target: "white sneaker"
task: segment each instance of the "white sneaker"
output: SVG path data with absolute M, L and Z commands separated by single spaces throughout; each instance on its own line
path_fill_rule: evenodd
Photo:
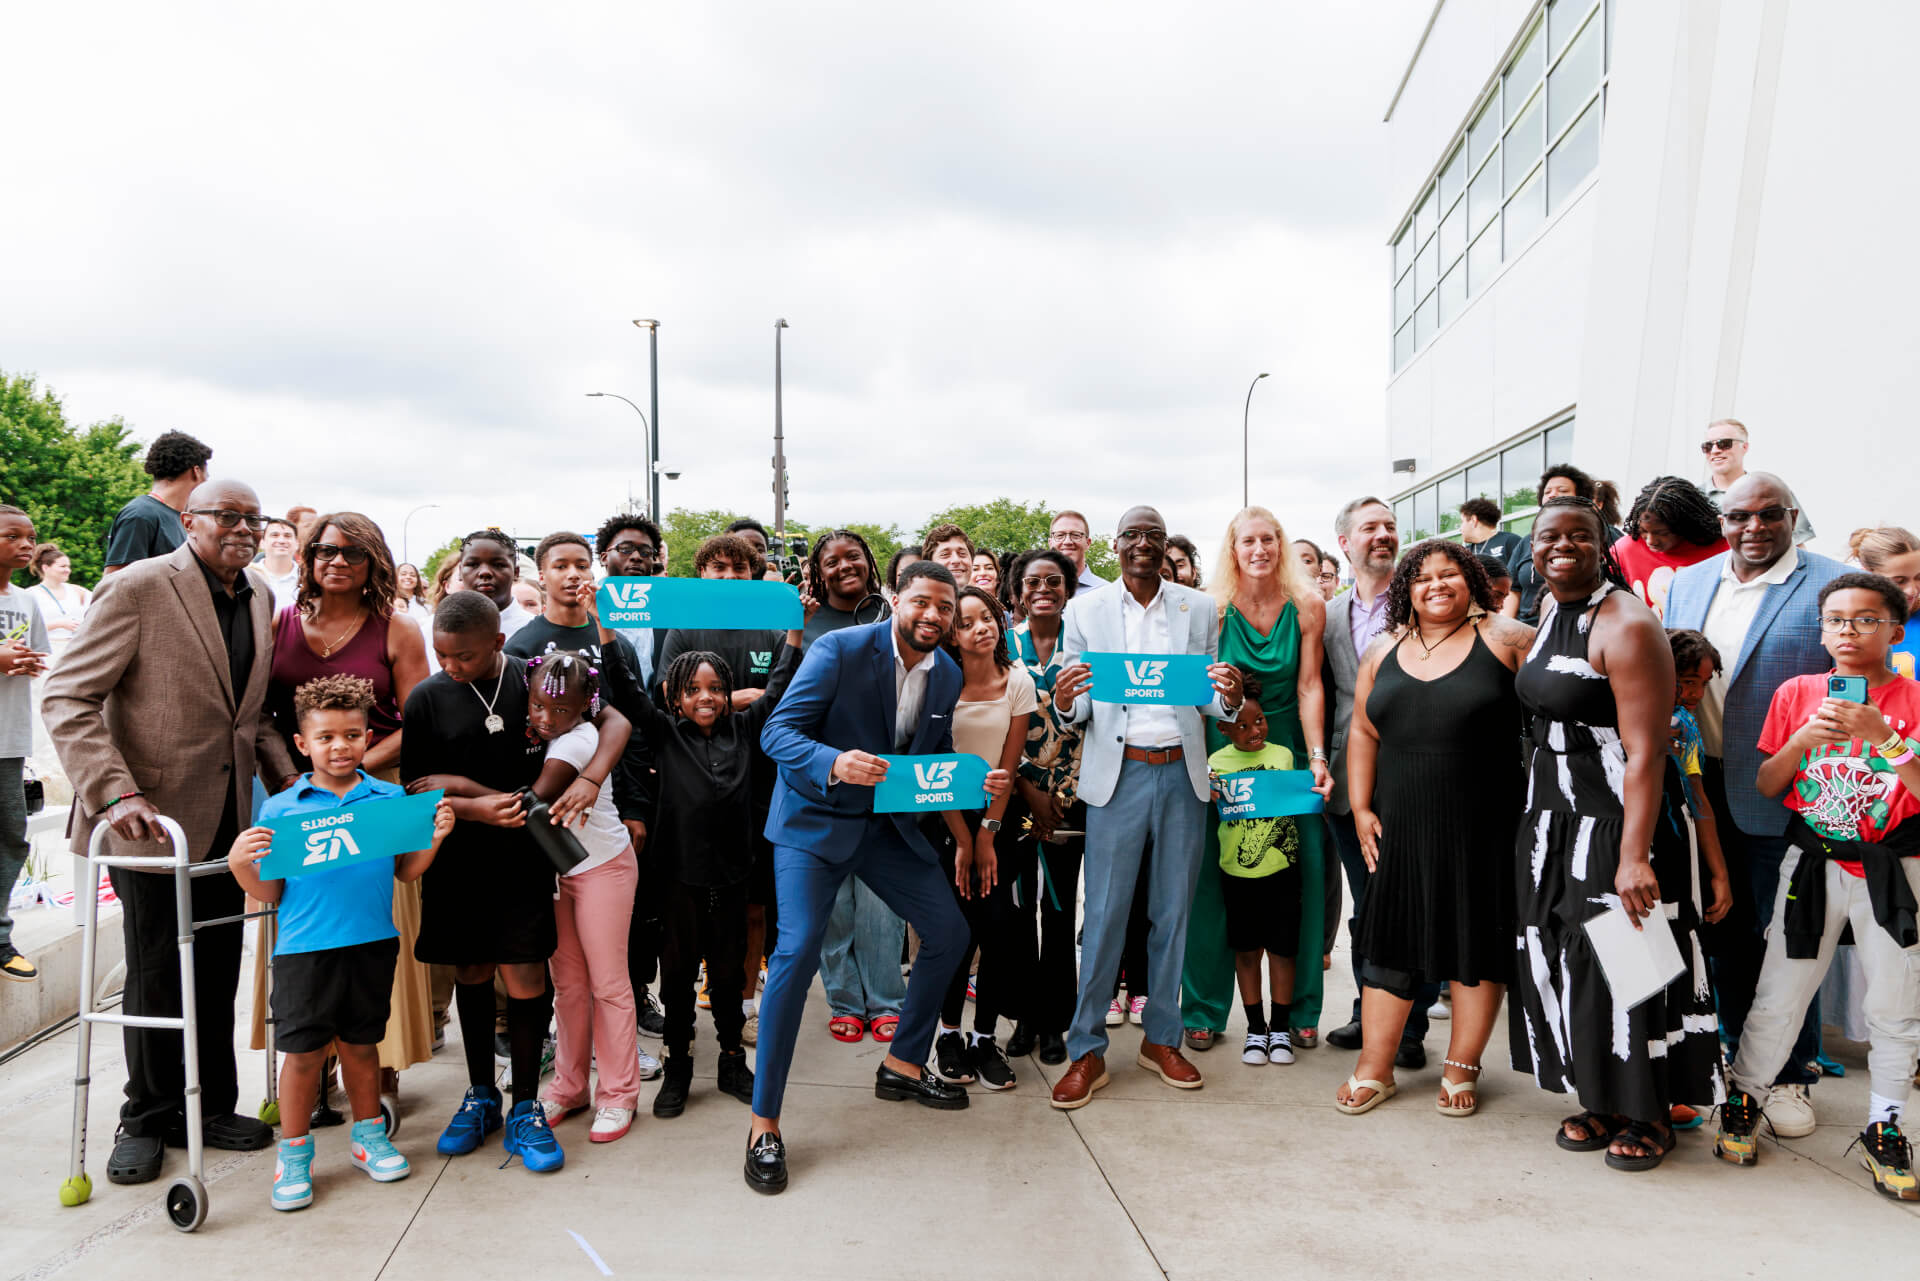
M 601 1107 L 597 1111 L 589 1132 L 589 1141 L 597 1143 L 612 1142 L 624 1136 L 629 1130 L 634 1114 L 630 1109 L 616 1107 Z
M 1445 1000 L 1436 999 L 1427 1011 L 1428 1018 L 1434 1021 L 1449 1020 L 1451 1012 L 1449 1004 Z
M 540 1098 L 539 1103 L 550 1131 L 568 1117 L 585 1110 L 584 1105 L 568 1107 L 546 1098 Z
M 1775 1134 L 1782 1138 L 1801 1138 L 1813 1134 L 1816 1128 L 1816 1117 L 1811 1103 L 1809 1087 L 1802 1084 L 1781 1084 L 1772 1087 L 1763 1106 L 1762 1110 Z
M 637 1060 L 640 1079 L 644 1081 L 655 1079 L 662 1075 L 663 1069 L 660 1060 L 651 1055 L 642 1045 L 637 1048 Z
M 1106 1026 L 1113 1027 L 1122 1025 L 1126 1022 L 1128 1015 L 1128 1003 L 1117 995 L 1110 1003 L 1105 1019 Z
M 1137 1025 L 1143 1025 L 1148 998 L 1143 996 L 1136 996 L 1131 998 L 1129 1010 L 1132 1022 Z
M 1245 1039 L 1241 1061 L 1248 1065 L 1265 1065 L 1269 1063 L 1268 1045 L 1270 1040 L 1266 1033 L 1249 1032 Z
M 756 1014 L 749 1017 L 744 1021 L 741 1034 L 742 1043 L 747 1046 L 757 1046 L 758 1022 L 758 1016 Z
M 1291 1034 L 1286 1030 L 1271 1032 L 1268 1038 L 1268 1061 L 1279 1066 L 1295 1063 L 1295 1053 L 1291 1044 Z

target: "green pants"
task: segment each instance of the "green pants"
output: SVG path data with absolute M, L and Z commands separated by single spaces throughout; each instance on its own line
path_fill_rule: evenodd
M 1208 823 L 1205 856 L 1188 921 L 1181 1000 L 1184 1027 L 1224 1032 L 1229 1011 L 1238 1003 L 1233 954 L 1227 945 L 1217 824 Z M 1300 939 L 1290 1017 L 1294 1027 L 1318 1027 L 1324 992 L 1323 949 L 1329 942 L 1325 917 L 1326 827 L 1317 815 L 1299 819 L 1302 899 Z

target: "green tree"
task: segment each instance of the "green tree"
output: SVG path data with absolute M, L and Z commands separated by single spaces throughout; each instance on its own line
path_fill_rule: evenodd
M 460 536 L 455 536 L 442 546 L 434 550 L 420 566 L 420 572 L 425 586 L 430 587 L 447 557 L 457 555 L 461 544 Z
M 56 543 L 71 557 L 74 582 L 92 586 L 101 578 L 107 532 L 120 507 L 149 488 L 150 481 L 139 465 L 140 444 L 119 417 L 78 429 L 67 421 L 61 402 L 51 389 L 37 389 L 34 377 L 0 372 L 0 501 L 19 506 L 31 515 L 40 541 Z M 22 584 L 32 581 L 24 570 L 16 576 Z
M 727 525 L 740 518 L 740 513 L 720 509 L 696 510 L 676 508 L 661 522 L 662 534 L 669 548 L 669 572 L 671 576 L 694 577 L 694 557 L 702 543 L 708 538 L 725 531 Z M 860 534 L 874 554 L 879 571 L 884 574 L 887 561 L 902 544 L 904 536 L 897 526 L 868 523 L 851 523 L 843 525 L 819 528 L 846 528 Z M 786 527 L 788 537 L 804 537 L 810 545 L 817 535 L 814 526 L 788 519 Z
M 956 524 L 966 531 L 976 545 L 998 552 L 1031 550 L 1046 546 L 1054 507 L 1043 501 L 1027 503 L 1007 498 L 998 498 L 983 504 L 959 504 L 930 516 L 914 537 L 916 543 L 923 542 L 927 531 L 940 524 Z M 1108 541 L 1096 533 L 1086 552 L 1086 564 L 1101 576 L 1111 579 L 1118 576 L 1118 566 Z

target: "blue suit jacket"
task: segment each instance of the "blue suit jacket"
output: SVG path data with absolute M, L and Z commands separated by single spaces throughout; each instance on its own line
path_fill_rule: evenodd
M 897 704 L 891 619 L 823 634 L 811 644 L 786 693 L 762 731 L 762 748 L 779 767 L 779 785 L 775 788 L 765 833 L 770 843 L 808 850 L 828 862 L 843 862 L 855 856 L 872 813 L 873 789 L 859 784 L 829 784 L 833 762 L 847 749 L 894 755 Z M 953 752 L 952 715 L 964 682 L 958 665 L 941 649 L 922 660 L 931 664 L 922 710 L 907 753 L 941 754 Z M 933 862 L 936 853 L 921 835 L 912 814 L 890 815 L 906 844 Z
M 1799 563 L 1783 583 L 1768 587 L 1738 655 L 1720 655 L 1729 676 L 1723 716 L 1723 755 L 1727 798 L 1733 821 L 1746 834 L 1776 836 L 1784 833 L 1790 813 L 1779 799 L 1762 796 L 1756 789 L 1757 772 L 1763 758 L 1757 743 L 1774 693 L 1791 677 L 1829 671 L 1833 661 L 1820 644 L 1817 599 L 1820 588 L 1848 567 L 1802 548 L 1798 550 Z M 1673 629 L 1702 629 L 1730 553 L 1722 554 L 1680 570 L 1673 580 L 1666 604 L 1664 624 Z

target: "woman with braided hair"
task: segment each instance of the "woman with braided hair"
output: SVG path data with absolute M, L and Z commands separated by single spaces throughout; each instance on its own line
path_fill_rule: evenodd
M 1718 510 L 1704 492 L 1687 479 L 1661 475 L 1640 490 L 1628 513 L 1623 534 L 1610 549 L 1631 589 L 1660 617 L 1673 576 L 1681 569 L 1728 550 L 1721 532 Z
M 815 540 L 800 587 L 805 614 L 804 643 L 809 644 L 820 635 L 852 625 L 875 622 L 890 615 L 876 562 L 863 536 L 849 529 L 834 529 Z

